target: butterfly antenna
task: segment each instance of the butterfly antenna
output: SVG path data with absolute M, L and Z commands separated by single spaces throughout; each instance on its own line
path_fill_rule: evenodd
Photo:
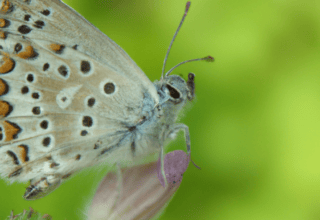
M 190 7 L 191 2 L 189 0 L 186 4 L 186 6 L 184 14 L 176 31 L 172 39 L 166 54 L 164 61 L 162 71 L 161 78 L 162 80 L 164 75 L 165 69 L 165 68 L 168 57 L 169 54 L 173 43 L 182 25 L 187 14 Z
M 209 56 L 205 57 L 196 59 L 187 60 L 180 63 L 170 69 L 165 75 L 166 78 L 174 69 L 175 69 L 179 66 L 185 63 L 196 61 L 199 61 L 204 60 L 209 62 L 213 62 L 214 60 L 215 59 L 211 56 Z

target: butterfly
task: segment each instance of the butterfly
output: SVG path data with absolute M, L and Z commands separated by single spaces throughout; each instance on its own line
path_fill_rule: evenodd
M 71 8 L 59 0 L 3 0 L 0 6 L 0 172 L 2 177 L 7 178 L 12 182 L 17 181 L 31 181 L 24 195 L 24 199 L 31 200 L 43 197 L 51 192 L 74 173 L 84 168 L 101 163 L 129 166 L 149 155 L 159 153 L 163 161 L 164 141 L 180 130 L 184 130 L 188 154 L 190 151 L 190 138 L 188 126 L 176 123 L 177 115 L 187 102 L 192 101 L 195 95 L 194 74 L 189 73 L 187 81 L 176 75 L 169 75 L 174 68 L 186 62 L 198 60 L 213 60 L 211 56 L 182 62 L 164 74 L 164 65 L 161 79 L 152 83 L 126 52 L 113 41 Z M 185 13 L 178 30 L 184 21 Z M 165 61 L 169 54 L 171 43 Z

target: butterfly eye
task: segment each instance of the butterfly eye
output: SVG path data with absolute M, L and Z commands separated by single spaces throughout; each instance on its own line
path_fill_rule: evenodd
M 177 90 L 173 87 L 168 84 L 166 86 L 169 91 L 171 97 L 175 99 L 176 99 L 180 98 L 180 94 L 178 90 Z

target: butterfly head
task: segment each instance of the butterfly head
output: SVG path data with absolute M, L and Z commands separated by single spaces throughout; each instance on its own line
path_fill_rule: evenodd
M 195 75 L 192 73 L 188 73 L 188 80 L 186 81 L 179 76 L 175 75 L 170 75 L 175 69 L 181 65 L 189 62 L 198 61 L 205 60 L 203 61 L 213 62 L 214 58 L 210 56 L 206 56 L 206 57 L 188 60 L 182 62 L 173 67 L 167 72 L 165 74 L 165 69 L 168 57 L 173 43 L 180 29 L 189 10 L 190 6 L 190 1 L 188 1 L 186 5 L 185 11 L 183 16 L 177 29 L 172 39 L 166 54 L 163 65 L 162 70 L 161 80 L 155 83 L 157 89 L 160 96 L 160 104 L 162 99 L 162 103 L 169 101 L 177 105 L 183 106 L 187 100 L 192 101 L 195 95 L 194 93 L 195 87 L 194 79 Z M 160 90 L 166 94 L 166 98 L 162 98 Z
M 164 79 L 155 82 L 155 85 L 157 89 L 162 107 L 171 111 L 175 108 L 181 108 L 185 105 L 188 100 L 191 101 L 194 99 L 195 93 L 194 94 L 195 86 L 194 79 L 195 75 L 193 73 L 189 73 L 187 82 L 181 77 L 177 75 L 171 75 L 164 77 Z
M 189 101 L 193 100 L 195 93 L 194 95 L 195 86 L 194 79 L 195 75 L 193 73 L 189 73 L 187 82 L 181 77 L 177 75 L 171 75 L 166 77 L 163 81 L 163 89 L 170 101 L 177 104 L 189 100 Z

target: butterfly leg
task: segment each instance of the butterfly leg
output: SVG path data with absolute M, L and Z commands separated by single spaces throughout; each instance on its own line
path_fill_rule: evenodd
M 168 184 L 167 181 L 164 168 L 164 149 L 163 145 L 161 145 L 160 156 L 161 170 L 161 174 L 163 178 L 165 183 L 165 187 L 167 187 Z
M 175 124 L 168 133 L 167 137 L 174 137 L 180 130 L 184 130 L 185 136 L 185 138 L 187 150 L 188 155 L 190 155 L 191 151 L 191 143 L 190 138 L 189 127 L 187 125 L 183 124 Z
M 173 137 L 181 130 L 184 130 L 185 136 L 186 145 L 187 149 L 187 153 L 190 157 L 191 151 L 191 145 L 190 136 L 189 127 L 187 125 L 183 124 L 175 124 L 174 126 L 169 132 L 167 136 L 170 137 L 170 136 Z M 200 167 L 196 165 L 192 159 L 191 160 L 191 161 L 196 168 L 201 169 Z
M 114 206 L 117 206 L 119 202 L 120 202 L 123 195 L 123 177 L 121 168 L 119 164 L 117 163 L 115 164 L 116 168 L 117 184 L 117 190 L 118 194 L 115 201 Z

